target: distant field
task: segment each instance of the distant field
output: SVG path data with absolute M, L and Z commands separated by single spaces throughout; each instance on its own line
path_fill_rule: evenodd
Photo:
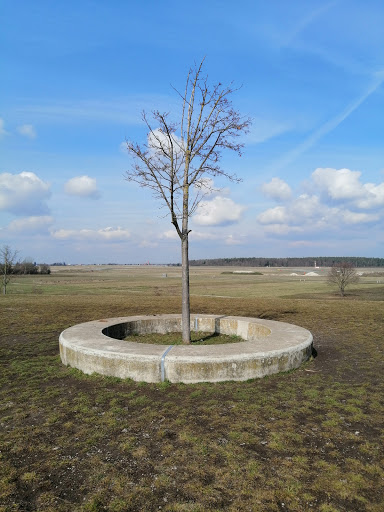
M 156 385 L 83 374 L 62 365 L 58 353 L 59 332 L 76 323 L 107 317 L 180 312 L 181 274 L 180 267 L 128 266 L 53 267 L 51 276 L 17 276 L 9 286 L 9 295 L 0 297 L 0 512 L 17 511 L 87 512 L 166 511 L 215 511 L 380 512 L 384 509 L 384 276 L 380 269 L 364 269 L 360 283 L 350 287 L 344 300 L 326 281 L 327 269 L 304 269 L 191 267 L 191 312 L 253 316 L 301 325 L 313 333 L 317 356 L 296 371 L 242 383 L 181 385 L 165 383 Z M 238 270 L 261 271 L 263 275 L 223 273 Z M 303 274 L 315 271 L 320 276 L 308 277 Z
M 90 266 L 79 266 L 52 267 L 52 274 L 47 276 L 17 276 L 9 290 L 10 294 L 30 293 L 35 294 L 103 294 L 107 293 L 122 294 L 166 295 L 181 296 L 181 267 L 133 266 Z M 279 298 L 321 294 L 330 297 L 337 295 L 336 290 L 329 285 L 326 278 L 329 269 L 300 268 L 284 269 L 270 268 L 256 269 L 264 275 L 245 274 L 244 271 L 255 272 L 254 268 L 250 269 L 227 267 L 191 267 L 190 275 L 191 287 L 191 296 L 226 297 L 230 298 L 253 297 L 272 297 Z M 365 276 L 360 278 L 360 283 L 350 289 L 350 295 L 363 296 L 365 291 L 382 298 L 382 292 L 378 286 L 375 292 L 371 286 L 378 284 L 384 285 L 384 271 L 377 269 L 361 269 Z M 319 276 L 308 276 L 304 274 L 315 272 Z

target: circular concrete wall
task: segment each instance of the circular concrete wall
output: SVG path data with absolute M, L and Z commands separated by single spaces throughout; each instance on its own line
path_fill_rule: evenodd
M 243 317 L 197 314 L 191 316 L 191 328 L 200 331 L 240 336 L 244 341 L 231 344 L 196 346 L 192 345 L 157 345 L 123 341 L 127 335 L 154 332 L 163 333 L 181 331 L 181 315 L 163 315 L 124 317 L 99 320 L 76 325 L 67 329 L 61 333 L 59 341 L 61 359 L 64 364 L 77 368 L 88 374 L 96 373 L 147 382 L 159 382 L 164 381 L 189 383 L 226 381 L 231 380 L 240 381 L 264 376 L 297 368 L 312 355 L 312 335 L 308 330 L 287 323 Z

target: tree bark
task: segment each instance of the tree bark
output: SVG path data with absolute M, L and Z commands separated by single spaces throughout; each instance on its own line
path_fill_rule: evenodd
M 188 238 L 188 233 L 184 233 L 181 241 L 182 253 L 182 339 L 183 343 L 188 344 L 190 343 L 190 306 L 189 283 L 189 271 Z

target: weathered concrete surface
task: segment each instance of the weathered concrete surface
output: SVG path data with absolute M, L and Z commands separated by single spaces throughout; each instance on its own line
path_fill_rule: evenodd
M 88 374 L 96 373 L 147 382 L 159 382 L 164 379 L 174 382 L 192 383 L 199 382 L 214 382 L 232 380 L 240 381 L 272 374 L 296 368 L 310 357 L 312 352 L 312 334 L 307 330 L 291 324 L 254 318 L 199 314 L 191 315 L 191 329 L 202 331 L 238 335 L 246 341 L 229 344 L 200 346 L 186 345 L 167 346 L 122 341 L 130 333 L 168 332 L 181 331 L 181 315 L 163 315 L 124 317 L 94 321 L 76 325 L 62 332 L 59 341 L 61 358 L 63 363 L 79 369 Z

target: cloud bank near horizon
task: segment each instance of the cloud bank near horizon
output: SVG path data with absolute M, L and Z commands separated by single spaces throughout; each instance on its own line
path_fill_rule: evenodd
M 345 169 L 319 168 L 312 172 L 309 180 L 302 183 L 302 188 L 307 188 L 310 192 L 292 194 L 288 184 L 276 177 L 261 187 L 264 194 L 276 200 L 280 204 L 265 210 L 258 215 L 257 219 L 267 233 L 278 236 L 316 233 L 320 236 L 327 231 L 339 232 L 352 226 L 357 229 L 379 225 L 384 219 L 384 182 L 377 184 L 361 182 L 362 172 Z
M 260 186 L 260 192 L 272 203 L 268 208 L 260 209 L 250 225 L 249 220 L 250 210 L 257 208 L 257 203 L 264 204 L 255 190 L 255 201 L 253 205 L 243 204 L 230 198 L 228 189 L 222 196 L 215 192 L 200 203 L 196 213 L 191 220 L 191 240 L 194 246 L 214 242 L 223 247 L 246 247 L 251 240 L 287 240 L 292 247 L 310 247 L 327 237 L 333 239 L 349 235 L 353 231 L 363 236 L 364 231 L 380 228 L 384 219 L 384 182 L 377 183 L 365 182 L 363 172 L 348 169 L 316 168 L 295 190 L 283 179 L 275 177 Z M 178 251 L 179 240 L 176 231 L 172 228 L 156 232 L 156 221 L 152 221 L 150 231 L 137 228 L 134 222 L 118 227 L 99 225 L 97 219 L 93 226 L 81 227 L 81 219 L 77 219 L 76 225 L 58 226 L 54 215 L 46 213 L 46 202 L 51 196 L 56 201 L 50 185 L 33 173 L 23 172 L 15 175 L 4 173 L 0 176 L 0 207 L 17 217 L 6 226 L 0 226 L 0 231 L 12 237 L 37 235 L 46 240 L 55 240 L 69 249 L 73 244 L 86 243 L 89 250 L 99 244 L 111 244 L 115 247 L 128 247 L 155 252 L 166 244 Z M 87 175 L 69 179 L 63 184 L 71 193 L 68 197 L 87 199 L 97 193 L 96 181 Z M 216 188 L 212 180 L 206 184 L 210 190 Z M 165 220 L 158 219 L 159 227 Z M 25 216 L 26 211 L 33 214 Z

